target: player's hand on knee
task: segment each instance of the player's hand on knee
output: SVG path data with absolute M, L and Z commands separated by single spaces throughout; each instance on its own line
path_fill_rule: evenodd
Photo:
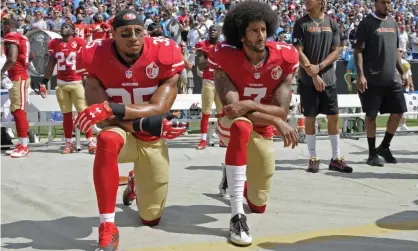
M 363 93 L 368 87 L 367 86 L 367 81 L 364 75 L 358 75 L 357 80 L 357 82 L 358 90 L 361 92 L 359 93 Z
M 47 90 L 45 85 L 43 84 L 41 84 L 40 86 L 39 93 L 40 95 L 44 100 L 47 96 Z
M 105 103 L 98 104 L 94 104 L 88 107 L 77 115 L 77 117 L 74 123 L 74 126 L 78 128 L 80 131 L 84 133 L 91 129 L 92 126 L 101 122 L 113 115 L 112 109 L 109 107 L 109 103 L 107 102 L 103 102 Z
M 324 91 L 326 86 L 325 85 L 324 81 L 322 79 L 319 75 L 317 75 L 311 79 L 313 79 L 313 82 L 316 90 L 319 92 L 320 92 Z
M 286 122 L 280 119 L 275 123 L 275 130 L 276 128 L 278 134 L 283 138 L 284 143 L 284 147 L 288 147 L 291 146 L 293 150 L 298 144 L 298 134 L 296 129 L 291 126 Z

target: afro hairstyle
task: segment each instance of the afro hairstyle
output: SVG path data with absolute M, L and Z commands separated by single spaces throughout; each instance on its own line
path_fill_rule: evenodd
M 245 1 L 239 3 L 230 9 L 227 13 L 225 17 L 222 29 L 223 34 L 225 38 L 226 43 L 230 45 L 241 49 L 243 45 L 241 39 L 246 35 L 246 29 L 251 22 L 260 21 L 264 21 L 266 24 L 267 33 L 267 37 L 270 37 L 274 35 L 277 29 L 278 25 L 278 16 L 267 3 L 260 2 L 258 1 L 251 0 Z

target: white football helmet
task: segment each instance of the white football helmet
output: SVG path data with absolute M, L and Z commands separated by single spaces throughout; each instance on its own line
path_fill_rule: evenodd
M 198 102 L 194 103 L 193 103 L 189 109 L 189 115 L 191 119 L 200 119 L 201 117 L 202 108 L 200 103 Z

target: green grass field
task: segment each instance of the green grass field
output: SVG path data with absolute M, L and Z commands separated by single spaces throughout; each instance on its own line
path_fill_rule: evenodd
M 60 138 L 63 134 L 63 130 L 62 126 L 54 126 L 52 130 L 52 136 L 55 138 Z M 378 117 L 377 120 L 377 127 L 380 128 L 384 128 L 386 125 L 388 118 L 389 117 Z M 200 123 L 198 122 L 194 122 L 189 125 L 191 130 L 188 132 L 194 133 L 198 133 L 199 131 L 199 127 Z M 48 133 L 48 127 L 39 127 L 39 131 L 42 138 L 47 137 Z M 418 126 L 418 119 L 409 119 L 411 120 L 407 120 L 407 126 L 410 127 Z M 324 120 L 320 120 L 320 126 L 323 130 L 327 128 L 327 124 Z M 33 131 L 34 130 L 35 134 L 38 134 L 38 127 L 32 127 Z M 340 127 L 342 127 L 343 123 L 343 119 L 340 119 Z

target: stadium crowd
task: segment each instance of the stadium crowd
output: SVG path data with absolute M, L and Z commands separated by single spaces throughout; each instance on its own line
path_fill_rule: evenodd
M 18 31 L 24 34 L 31 30 L 37 29 L 50 30 L 58 33 L 63 22 L 71 22 L 75 24 L 77 35 L 88 40 L 110 37 L 110 27 L 109 22 L 119 10 L 127 9 L 134 9 L 140 13 L 145 22 L 145 26 L 152 35 L 163 35 L 174 40 L 179 44 L 183 41 L 189 50 L 198 42 L 206 38 L 208 34 L 209 28 L 212 24 L 222 25 L 223 19 L 229 8 L 239 1 L 221 0 L 175 0 L 155 1 L 125 0 L 119 1 L 113 0 L 1 0 L 1 18 L 13 17 L 19 21 L 19 27 Z M 341 38 L 345 41 L 341 56 L 347 60 L 351 46 L 355 39 L 355 30 L 358 24 L 365 16 L 373 11 L 373 1 L 347 0 L 332 0 L 326 2 L 326 13 L 335 19 L 340 25 Z M 417 32 L 418 10 L 416 0 L 394 0 L 393 5 L 393 15 L 399 24 L 401 47 L 407 54 L 408 59 L 418 59 L 418 41 Z M 291 43 L 293 26 L 296 19 L 307 13 L 301 0 L 269 0 L 270 7 L 277 12 L 280 25 L 273 39 Z

